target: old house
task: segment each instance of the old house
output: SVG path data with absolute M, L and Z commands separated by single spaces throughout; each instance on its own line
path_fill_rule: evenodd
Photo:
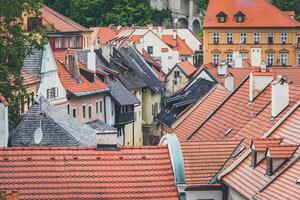
M 203 44 L 204 54 L 204 63 L 212 62 L 216 64 L 222 61 L 231 62 L 235 53 L 240 53 L 244 59 L 251 59 L 251 66 L 260 66 L 263 61 L 268 65 L 294 66 L 299 65 L 299 59 L 300 55 L 299 50 L 300 37 L 298 36 L 300 23 L 295 18 L 295 13 L 291 12 L 285 12 L 280 10 L 268 1 L 254 0 L 246 0 L 242 1 L 236 0 L 225 1 L 221 0 L 210 0 L 208 6 L 205 17 L 203 27 L 204 33 Z M 275 17 L 277 20 L 269 20 Z
M 188 84 L 192 77 L 195 72 L 196 72 L 197 68 L 194 66 L 188 61 L 183 61 L 181 62 L 176 64 L 169 72 L 166 76 L 166 90 L 172 94 L 175 93 L 180 90 Z

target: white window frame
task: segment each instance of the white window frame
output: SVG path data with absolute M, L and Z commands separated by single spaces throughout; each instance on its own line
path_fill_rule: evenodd
M 280 53 L 280 65 L 288 65 L 288 53 Z
M 267 65 L 274 65 L 275 55 L 274 53 L 267 53 Z
M 298 53 L 297 56 L 297 62 L 299 66 L 300 64 L 300 53 Z
M 253 41 L 255 44 L 259 44 L 260 42 L 260 33 L 256 32 L 254 33 L 253 34 Z
M 242 53 L 241 54 L 243 60 L 248 58 L 248 53 L 244 52 Z
M 286 32 L 282 32 L 281 35 L 280 39 L 282 44 L 286 44 L 288 41 L 288 33 Z
M 214 65 L 215 64 L 219 64 L 220 62 L 221 57 L 220 53 L 213 53 L 212 56 Z
M 233 34 L 231 33 L 227 33 L 227 35 L 226 39 L 228 44 L 232 44 L 233 42 Z
M 233 61 L 233 53 L 232 52 L 228 52 L 227 54 L 226 52 L 226 59 L 227 63 L 232 63 Z
M 240 34 L 240 43 L 242 44 L 246 44 L 247 42 L 247 33 L 243 32 L 241 33 Z
M 220 42 L 220 33 L 216 32 L 214 32 L 213 35 L 213 43 L 215 44 L 219 44 Z

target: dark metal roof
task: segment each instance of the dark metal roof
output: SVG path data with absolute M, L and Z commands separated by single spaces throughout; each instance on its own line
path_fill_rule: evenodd
M 36 75 L 40 75 L 41 71 L 42 62 L 43 56 L 43 50 L 41 50 L 33 48 L 28 48 L 28 51 L 29 55 L 25 58 L 24 63 L 23 69 L 24 69 L 31 74 Z
M 194 83 L 190 86 L 185 88 L 178 93 L 173 96 L 172 96 L 165 100 L 165 105 L 166 103 L 165 109 L 164 109 L 157 115 L 156 119 L 165 125 L 169 127 L 177 120 L 178 115 L 182 113 L 187 107 L 197 102 L 203 98 L 216 84 L 216 82 L 212 82 L 201 78 Z
M 40 97 L 39 100 L 34 103 L 27 113 L 23 115 L 23 116 L 15 128 L 10 134 L 10 141 L 9 139 L 10 146 L 92 146 L 96 145 L 96 131 L 93 129 L 77 120 L 66 113 L 57 109 L 47 101 L 44 97 Z M 40 126 L 42 130 L 42 138 L 41 142 L 37 144 L 34 139 L 35 135 L 35 132 Z
M 102 132 L 117 132 L 117 129 L 104 122 L 100 120 L 96 120 L 91 122 L 85 123 L 89 126 L 97 131 Z

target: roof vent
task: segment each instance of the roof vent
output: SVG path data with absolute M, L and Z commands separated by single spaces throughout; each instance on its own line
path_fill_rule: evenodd
M 297 179 L 296 182 L 297 185 L 300 185 L 300 179 Z

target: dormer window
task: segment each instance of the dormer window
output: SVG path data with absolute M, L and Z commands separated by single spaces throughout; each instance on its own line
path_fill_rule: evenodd
M 239 23 L 243 23 L 244 21 L 245 16 L 242 12 L 238 12 L 235 16 L 236 22 Z
M 217 16 L 219 24 L 220 23 L 225 23 L 227 18 L 227 16 L 224 12 L 220 12 Z

